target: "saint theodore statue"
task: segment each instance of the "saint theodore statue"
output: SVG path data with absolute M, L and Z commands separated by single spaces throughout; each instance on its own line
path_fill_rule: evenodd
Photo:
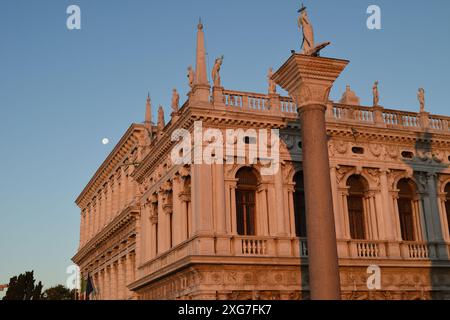
M 314 38 L 314 33 L 313 28 L 308 16 L 306 9 L 308 9 L 302 5 L 302 7 L 298 11 L 300 14 L 298 18 L 298 25 L 301 30 L 303 34 L 302 49 L 301 54 L 313 56 L 319 56 L 320 50 L 321 50 L 330 44 L 330 42 L 325 42 L 315 45 Z

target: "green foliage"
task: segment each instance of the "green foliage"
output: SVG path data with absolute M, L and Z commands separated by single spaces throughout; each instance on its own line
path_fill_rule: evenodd
M 35 286 L 34 271 L 30 271 L 11 278 L 9 284 L 6 294 L 3 298 L 3 300 L 42 300 L 42 283 L 40 282 Z
M 75 298 L 76 291 L 75 289 L 71 290 L 62 285 L 59 285 L 52 287 L 45 290 L 43 294 L 43 299 L 48 300 L 74 300 Z

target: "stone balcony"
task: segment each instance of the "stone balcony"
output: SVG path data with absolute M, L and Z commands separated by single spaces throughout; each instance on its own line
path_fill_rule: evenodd
M 308 249 L 306 239 L 302 238 L 282 237 L 244 236 L 233 235 L 225 237 L 218 237 L 196 236 L 179 244 L 171 249 L 144 263 L 139 268 L 141 281 L 149 281 L 184 266 L 194 263 L 204 263 L 221 264 L 225 262 L 235 264 L 246 264 L 247 258 L 251 258 L 251 264 L 307 264 Z M 338 240 L 338 251 L 340 259 L 367 263 L 372 260 L 397 261 L 411 261 L 422 262 L 439 260 L 445 263 L 450 255 L 450 244 L 440 243 L 375 241 L 356 240 Z M 225 240 L 227 250 L 217 250 L 217 243 Z M 204 246 L 204 243 L 209 243 L 212 239 L 213 244 Z M 204 250 L 208 247 L 212 250 Z
M 400 242 L 390 241 L 350 240 L 338 240 L 338 252 L 340 258 L 363 259 L 375 259 L 428 260 L 437 260 L 448 261 L 450 254 L 450 245 L 442 242 L 423 242 L 401 241 Z

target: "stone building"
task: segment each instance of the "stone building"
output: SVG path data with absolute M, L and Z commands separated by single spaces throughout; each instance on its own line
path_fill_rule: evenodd
M 157 124 L 152 123 L 150 97 L 144 124 L 132 124 L 75 201 L 81 210 L 80 246 L 73 260 L 79 266 L 84 277 L 89 273 L 93 277 L 98 299 L 305 299 L 309 298 L 308 263 L 302 165 L 302 143 L 297 108 L 291 98 L 279 96 L 270 82 L 268 93 L 252 93 L 223 89 L 220 80 L 220 60 L 213 75 L 214 83 L 212 89 L 207 76 L 203 28 L 200 23 L 197 34 L 196 69 L 190 73 L 191 90 L 181 109 L 174 103 L 170 121 L 165 123 L 161 108 Z M 342 298 L 349 299 L 450 299 L 450 117 L 386 109 L 380 106 L 361 106 L 355 93 L 348 87 L 339 102 L 328 101 L 326 116 L 333 201 Z M 260 174 L 266 159 L 258 158 L 255 164 L 249 162 L 249 150 L 259 137 L 245 134 L 234 139 L 234 145 L 246 151 L 220 163 L 174 164 L 172 152 L 177 143 L 171 136 L 179 129 L 185 129 L 195 137 L 195 124 L 199 120 L 204 128 L 218 129 L 226 137 L 226 129 L 278 129 L 280 133 L 279 154 L 279 170 L 270 175 Z M 378 266 L 381 273 L 379 286 L 368 288 L 368 266 Z M 205 148 L 211 142 L 204 135 L 199 144 Z

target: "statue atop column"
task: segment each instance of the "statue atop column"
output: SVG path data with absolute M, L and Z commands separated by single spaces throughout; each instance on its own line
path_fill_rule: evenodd
M 223 62 L 224 57 L 223 54 L 220 58 L 216 58 L 212 71 L 212 75 L 213 83 L 215 87 L 221 87 L 220 69 Z
M 425 90 L 423 88 L 419 88 L 418 91 L 417 97 L 420 104 L 420 113 L 424 113 L 425 111 Z
M 378 81 L 375 81 L 375 82 L 373 86 L 373 106 L 378 106 L 379 104 L 379 96 L 378 85 Z
M 313 27 L 309 19 L 306 9 L 308 9 L 302 5 L 302 7 L 298 11 L 300 14 L 298 18 L 298 25 L 301 30 L 303 34 L 302 49 L 301 54 L 313 56 L 319 56 L 321 50 L 330 44 L 330 42 L 325 42 L 315 45 L 314 38 L 314 34 Z
M 193 66 L 189 66 L 188 69 L 188 75 L 187 75 L 189 83 L 190 88 L 192 89 L 194 85 L 194 71 L 192 67 Z
M 176 89 L 177 88 L 174 88 L 172 94 L 172 100 L 171 104 L 172 110 L 174 113 L 177 113 L 179 109 L 179 99 L 180 97 Z
M 268 75 L 267 74 L 268 84 L 268 93 L 271 94 L 276 94 L 276 84 L 274 80 L 272 79 L 273 73 L 274 75 L 273 68 L 269 68 Z

